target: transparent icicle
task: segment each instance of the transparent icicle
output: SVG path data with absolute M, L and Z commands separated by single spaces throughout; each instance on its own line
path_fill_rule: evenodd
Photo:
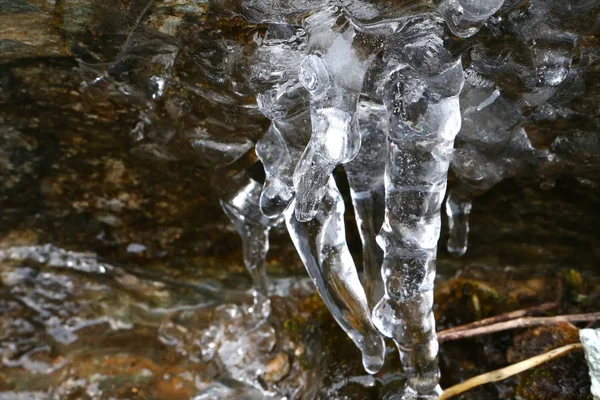
M 308 55 L 300 65 L 299 76 L 300 81 L 310 94 L 310 103 L 312 130 L 311 138 L 294 172 L 294 184 L 296 195 L 296 217 L 303 222 L 311 220 L 316 214 L 321 200 L 327 189 L 327 183 L 332 172 L 337 165 L 351 161 L 358 153 L 360 146 L 360 135 L 358 131 L 355 114 L 365 75 L 378 49 L 378 41 L 368 39 L 364 33 L 357 31 L 338 7 L 333 6 L 317 11 L 306 20 L 307 30 L 309 34 Z
M 352 339 L 363 354 L 363 365 L 368 372 L 373 373 L 380 369 L 384 361 L 384 346 L 382 337 L 371 322 L 369 309 L 364 291 L 360 283 L 354 263 L 346 244 L 343 218 L 344 210 L 343 200 L 332 178 L 328 184 L 328 188 L 315 218 L 307 223 L 299 222 L 294 215 L 293 191 L 290 196 L 290 172 L 302 153 L 298 145 L 288 140 L 288 134 L 301 127 L 299 120 L 307 119 L 308 115 L 304 113 L 289 120 L 274 120 L 267 134 L 257 144 L 257 154 L 264 164 L 267 177 L 260 201 L 262 210 L 269 212 L 273 216 L 287 208 L 285 215 L 288 231 L 309 274 L 315 283 L 319 294 L 336 320 Z M 310 135 L 310 131 L 303 133 Z
M 258 157 L 262 162 L 265 169 L 266 178 L 260 199 L 260 207 L 264 215 L 273 218 L 280 216 L 294 198 L 293 175 L 296 164 L 302 153 L 303 146 L 294 142 L 303 143 L 302 137 L 307 139 L 310 135 L 310 118 L 307 111 L 296 116 L 284 119 L 273 120 L 267 132 L 256 145 L 256 152 Z M 296 139 L 291 141 L 290 137 Z
M 393 398 L 401 399 L 436 399 L 440 393 L 437 359 L 438 346 L 432 309 L 436 254 L 440 228 L 440 207 L 445 193 L 447 174 L 452 152 L 454 139 L 460 128 L 461 119 L 458 95 L 462 88 L 464 80 L 461 63 L 444 48 L 438 21 L 433 17 L 423 16 L 412 21 L 400 32 L 392 37 L 384 55 L 387 66 L 387 78 L 384 82 L 384 101 L 388 114 L 389 128 L 385 178 L 386 211 L 384 223 L 377 239 L 384 252 L 382 271 L 386 293 L 373 312 L 373 321 L 381 332 L 396 342 L 407 378 L 407 389 Z
M 259 109 L 272 123 L 265 134 L 256 145 L 256 154 L 263 164 L 265 172 L 265 181 L 260 200 L 260 206 L 264 215 L 273 218 L 281 216 L 295 196 L 293 178 L 294 170 L 310 138 L 311 132 L 308 93 L 299 81 L 298 66 L 305 57 L 306 43 L 306 35 L 302 29 L 293 29 L 272 23 L 267 30 L 252 60 L 253 64 L 250 76 Z
M 460 257 L 466 253 L 468 245 L 469 221 L 469 216 L 472 206 L 472 200 L 458 195 L 455 190 L 451 190 L 446 201 L 446 207 L 445 209 L 448 222 L 449 235 L 447 243 L 447 249 L 449 253 Z
M 358 109 L 358 116 L 361 139 L 361 150 L 355 159 L 344 166 L 349 181 L 350 191 L 356 219 L 363 247 L 364 285 L 370 307 L 374 307 L 384 294 L 381 266 L 383 259 L 383 252 L 376 242 L 376 236 L 383 223 L 385 198 L 384 181 L 387 124 L 385 107 L 381 104 L 366 100 L 361 100 Z
M 364 369 L 371 374 L 377 372 L 384 364 L 385 348 L 383 339 L 372 323 L 366 297 L 345 239 L 344 212 L 344 203 L 332 177 L 330 178 L 323 199 L 320 203 L 315 217 L 310 222 L 301 222 L 296 219 L 293 206 L 287 209 L 285 215 L 288 231 L 299 254 L 321 297 L 338 323 L 361 351 Z
M 446 201 L 445 209 L 448 220 L 449 235 L 447 243 L 447 251 L 456 256 L 461 256 L 466 253 L 468 245 L 469 223 L 469 216 L 475 198 L 487 192 L 494 186 L 505 178 L 507 174 L 515 172 L 506 169 L 504 165 L 496 162 L 480 152 L 470 147 L 455 149 L 452 159 L 452 168 L 457 178 L 457 183 L 450 191 Z M 518 164 L 509 162 L 514 169 Z M 507 138 L 511 134 L 505 131 Z M 495 149 L 499 149 L 497 143 Z
M 323 202 L 319 202 L 315 218 L 305 223 L 297 221 L 295 214 L 293 172 L 311 138 L 311 115 L 308 110 L 307 91 L 299 82 L 297 63 L 293 73 L 289 68 L 295 61 L 300 53 L 295 45 L 288 44 L 282 48 L 278 43 L 271 46 L 265 40 L 257 53 L 267 69 L 257 76 L 256 82 L 267 77 L 274 65 L 279 65 L 281 69 L 272 79 L 257 85 L 258 91 L 257 98 L 260 109 L 271 121 L 271 125 L 263 138 L 257 143 L 256 152 L 264 167 L 266 177 L 260 201 L 261 211 L 270 217 L 278 217 L 284 210 L 288 230 L 307 270 L 329 310 L 343 329 L 347 332 L 363 354 L 363 364 L 368 372 L 374 373 L 382 366 L 384 359 L 384 340 L 372 323 L 366 297 L 346 243 L 343 218 L 344 210 L 343 201 L 329 170 Z
M 251 311 L 254 317 L 267 318 L 270 313 L 270 302 L 268 296 L 268 282 L 266 272 L 266 258 L 269 246 L 269 229 L 277 222 L 260 214 L 259 201 L 261 190 L 261 185 L 248 177 L 245 173 L 240 173 L 232 180 L 239 186 L 235 189 L 222 197 L 220 202 L 223 210 L 232 223 L 242 240 L 244 263 L 252 279 L 254 287 L 254 304 Z

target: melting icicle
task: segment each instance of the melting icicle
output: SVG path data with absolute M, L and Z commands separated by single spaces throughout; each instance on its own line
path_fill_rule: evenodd
M 292 206 L 285 211 L 287 228 L 298 252 L 321 297 L 336 320 L 361 351 L 364 369 L 371 374 L 377 372 L 384 364 L 385 348 L 383 339 L 371 321 L 367 300 L 352 258 L 346 243 L 344 221 L 344 203 L 332 177 L 330 179 L 326 192 L 315 217 L 311 221 L 304 223 L 297 220 Z
M 455 191 L 450 191 L 446 203 L 446 214 L 448 218 L 449 237 L 447 244 L 447 248 L 450 253 L 457 256 L 461 256 L 465 254 L 468 246 L 469 220 L 469 214 L 471 210 L 472 204 L 471 200 L 463 198 L 457 195 Z
M 360 100 L 358 111 L 358 115 L 361 137 L 361 151 L 355 159 L 344 166 L 349 182 L 352 201 L 363 247 L 363 265 L 365 277 L 364 284 L 369 304 L 372 308 L 380 300 L 384 292 L 383 283 L 381 275 L 381 264 L 383 260 L 383 252 L 376 242 L 376 236 L 383 222 L 384 216 L 384 177 L 386 150 L 386 140 L 387 124 L 385 107 L 372 101 Z
M 408 388 L 397 398 L 437 398 L 440 393 L 437 359 L 438 346 L 432 309 L 435 272 L 436 247 L 440 228 L 440 209 L 446 187 L 446 179 L 455 137 L 460 128 L 460 111 L 458 97 L 464 81 L 461 63 L 444 48 L 440 29 L 435 19 L 424 16 L 412 20 L 403 31 L 393 36 L 384 56 L 387 65 L 384 100 L 389 120 L 388 148 L 385 177 L 386 215 L 378 240 L 384 251 L 382 271 L 386 293 L 373 312 L 373 320 L 382 333 L 396 341 L 408 380 Z
M 274 52 L 279 52 L 282 48 L 268 48 L 269 42 L 265 41 L 258 53 L 259 60 L 268 63 L 267 71 L 257 78 L 263 80 L 271 69 L 279 67 L 288 73 L 287 80 L 276 79 L 270 82 L 266 89 L 261 85 L 257 84 L 261 89 L 258 94 L 260 110 L 271 120 L 271 126 L 263 138 L 257 143 L 256 151 L 265 168 L 266 180 L 260 200 L 262 212 L 272 217 L 285 213 L 288 230 L 308 272 L 315 283 L 318 291 L 330 311 L 340 325 L 348 334 L 363 354 L 363 365 L 367 371 L 373 373 L 380 369 L 384 361 L 384 345 L 382 337 L 372 323 L 366 297 L 346 243 L 343 216 L 345 206 L 329 170 L 328 181 L 322 202 L 317 203 L 318 208 L 315 218 L 305 223 L 298 221 L 295 215 L 293 172 L 311 135 L 311 123 L 305 96 L 299 89 L 305 92 L 304 86 L 314 89 L 315 85 L 306 77 L 301 78 L 293 74 L 291 67 L 300 54 L 294 46 L 287 47 L 285 53 L 276 53 L 279 57 L 272 59 Z M 329 109 L 322 112 L 335 119 L 336 109 Z M 304 85 L 297 86 L 297 79 L 305 79 Z
M 330 175 L 337 165 L 351 161 L 358 153 L 360 146 L 360 136 L 357 127 L 355 114 L 365 75 L 378 49 L 377 41 L 369 40 L 364 33 L 356 31 L 353 26 L 337 7 L 330 7 L 315 13 L 307 21 L 309 36 L 309 56 L 301 63 L 299 73 L 300 81 L 310 94 L 310 104 L 312 128 L 311 139 L 294 172 L 294 185 L 296 193 L 296 215 L 299 221 L 305 222 L 310 220 L 316 215 L 319 204 L 325 193 Z
M 254 301 L 253 312 L 256 317 L 267 318 L 270 313 L 270 302 L 268 296 L 268 285 L 266 271 L 266 258 L 269 246 L 269 229 L 277 222 L 262 215 L 259 208 L 259 199 L 262 185 L 240 173 L 232 180 L 239 185 L 238 189 L 221 198 L 221 206 L 241 237 L 243 247 L 244 263 L 253 280 L 254 288 Z
M 513 174 L 516 168 L 521 168 L 521 163 L 512 159 L 517 154 L 524 155 L 523 150 L 532 151 L 522 146 L 518 140 L 520 129 L 514 129 L 523 119 L 519 105 L 506 99 L 494 83 L 471 69 L 467 69 L 465 84 L 460 97 L 461 103 L 462 123 L 460 132 L 461 146 L 453 153 L 452 168 L 456 175 L 458 182 L 449 194 L 446 204 L 446 214 L 448 218 L 449 234 L 447 249 L 451 254 L 462 256 L 467 250 L 469 226 L 469 216 L 474 198 L 486 192 L 508 175 Z M 502 158 L 511 159 L 510 162 L 503 163 Z
M 469 216 L 472 207 L 473 199 L 485 193 L 504 178 L 507 172 L 503 166 L 497 164 L 482 153 L 470 148 L 462 148 L 454 151 L 452 159 L 452 168 L 457 176 L 458 182 L 448 195 L 446 202 L 446 215 L 448 219 L 449 237 L 447 243 L 447 251 L 456 256 L 461 256 L 466 253 L 468 245 L 469 223 Z
M 310 137 L 311 128 L 308 107 L 308 94 L 299 81 L 298 66 L 305 55 L 306 38 L 302 31 L 282 28 L 278 25 L 270 25 L 256 53 L 250 79 L 253 83 L 259 109 L 271 122 L 269 129 L 256 145 L 256 154 L 264 166 L 266 178 L 260 200 L 260 206 L 264 215 L 272 218 L 279 217 L 294 198 L 293 172 Z

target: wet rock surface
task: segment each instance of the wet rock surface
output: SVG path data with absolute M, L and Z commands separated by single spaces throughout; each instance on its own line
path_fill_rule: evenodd
M 111 79 L 90 84 L 99 74 L 81 67 L 82 63 L 114 63 L 146 2 L 132 1 L 54 0 L 0 0 L 0 353 L 0 399 L 98 399 L 121 398 L 164 399 L 268 398 L 377 399 L 404 381 L 396 358 L 373 378 L 363 372 L 358 351 L 331 318 L 313 289 L 284 231 L 275 229 L 267 270 L 273 278 L 270 319 L 257 321 L 247 312 L 252 303 L 239 238 L 219 207 L 214 180 L 246 168 L 257 160 L 250 149 L 268 125 L 265 118 L 239 105 L 249 97 L 242 87 L 231 101 L 231 82 L 210 86 L 206 75 L 218 81 L 226 68 L 212 58 L 193 55 L 202 47 L 208 55 L 242 50 L 199 41 L 198 28 L 251 43 L 238 21 L 206 15 L 207 3 L 199 1 L 156 1 L 144 24 L 155 31 L 178 37 L 179 52 L 191 54 L 176 61 L 175 70 L 181 82 L 198 82 L 193 91 L 170 87 L 172 100 L 148 112 L 145 94 L 132 99 Z M 598 238 L 600 195 L 595 181 L 567 175 L 542 188 L 536 180 L 508 179 L 479 198 L 472 212 L 469 251 L 461 260 L 439 251 L 435 313 L 441 329 L 511 310 L 558 299 L 562 305 L 552 313 L 596 311 L 600 305 L 596 267 L 600 257 Z M 577 340 L 573 326 L 562 325 L 550 328 L 536 328 L 443 344 L 440 356 L 444 386 Z M 590 399 L 583 353 L 575 353 L 518 377 L 465 394 L 461 398 Z M 152 121 L 178 120 L 178 111 L 192 104 L 200 120 L 178 122 L 212 130 L 217 124 L 240 154 L 222 161 L 218 152 L 194 149 L 195 140 L 210 140 L 200 128 L 187 136 L 169 131 L 171 127 L 145 124 L 144 113 L 163 113 Z M 358 259 L 361 245 L 351 214 L 347 216 L 348 242 Z M 125 59 L 144 74 L 145 59 Z M 244 125 L 244 138 L 235 134 Z

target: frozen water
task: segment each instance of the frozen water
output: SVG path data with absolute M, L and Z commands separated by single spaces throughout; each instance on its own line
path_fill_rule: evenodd
M 466 254 L 468 243 L 469 221 L 469 215 L 472 205 L 472 201 L 468 198 L 462 198 L 454 191 L 450 191 L 446 201 L 446 213 L 448 220 L 449 237 L 448 239 L 447 248 L 450 253 L 459 256 Z
M 315 217 L 309 222 L 299 222 L 290 206 L 285 214 L 287 227 L 296 248 L 321 297 L 336 320 L 362 352 L 363 364 L 368 372 L 375 373 L 383 366 L 385 351 L 383 339 L 371 321 L 369 308 L 364 290 L 360 283 L 354 263 L 346 243 L 343 215 L 344 211 L 344 203 L 333 179 L 330 178 L 325 196 Z
M 461 144 L 459 149 L 454 152 L 452 160 L 452 168 L 460 182 L 451 190 L 446 203 L 446 214 L 448 218 L 449 236 L 447 247 L 449 252 L 456 255 L 463 255 L 467 249 L 469 225 L 469 215 L 472 205 L 472 199 L 488 190 L 517 169 L 517 163 L 506 162 L 507 158 L 520 150 L 512 146 L 511 138 L 517 136 L 519 132 L 518 125 L 523 119 L 520 106 L 505 99 L 496 85 L 471 69 L 467 69 L 464 87 L 460 99 L 462 122 L 459 137 Z M 498 148 L 504 148 L 503 158 L 498 158 Z
M 256 317 L 266 318 L 270 312 L 270 305 L 268 295 L 268 285 L 266 273 L 266 258 L 269 246 L 269 229 L 278 222 L 265 216 L 260 212 L 259 201 L 261 190 L 261 185 L 244 174 L 233 176 L 222 191 L 223 195 L 221 202 L 221 206 L 239 234 L 242 240 L 244 263 L 252 278 L 254 286 L 254 302 L 253 311 Z
M 476 34 L 489 17 L 495 13 L 503 4 L 505 0 L 443 0 L 439 7 L 440 12 L 444 17 L 449 28 L 455 35 L 462 38 L 466 38 Z
M 456 175 L 445 206 L 449 224 L 448 251 L 461 256 L 468 249 L 469 215 L 477 197 L 510 176 L 533 177 L 547 183 L 564 174 L 572 174 L 582 181 L 593 181 L 599 146 L 595 83 L 600 52 L 596 41 L 599 1 L 555 1 L 452 0 L 403 2 L 363 0 L 214 0 L 207 5 L 209 12 L 199 35 L 184 34 L 175 40 L 165 29 L 155 32 L 138 20 L 112 62 L 80 65 L 89 87 L 112 85 L 138 105 L 141 114 L 131 133 L 133 155 L 165 162 L 188 159 L 218 172 L 213 184 L 223 209 L 242 239 L 245 264 L 253 280 L 255 291 L 254 314 L 264 323 L 269 311 L 265 268 L 270 230 L 281 217 L 308 272 L 331 313 L 361 351 L 366 371 L 376 372 L 384 362 L 383 334 L 396 342 L 407 378 L 407 387 L 389 398 L 436 398 L 440 392 L 435 323 L 432 311 L 441 204 L 446 193 L 448 168 Z M 342 164 L 345 170 L 363 247 L 362 283 L 345 239 L 344 203 L 331 173 Z M 236 359 L 235 346 L 245 347 L 233 338 L 223 341 L 223 331 L 206 331 L 199 341 L 206 344 L 203 357 L 239 366 L 246 358 Z M 254 397 L 254 389 L 223 384 L 205 387 L 199 398 L 242 393 Z M 218 21 L 236 17 L 236 29 L 224 32 Z M 24 250 L 21 257 L 42 257 L 44 252 Z M 90 261 L 77 265 L 86 270 L 100 267 Z M 262 166 L 265 176 L 257 177 L 250 172 Z M 150 1 L 141 16 L 154 10 Z
M 112 269 L 112 265 L 101 263 L 98 259 L 96 255 L 92 253 L 82 253 L 74 252 L 59 248 L 50 244 L 36 246 L 26 246 L 12 247 L 5 249 L 0 249 L 0 261 L 9 260 L 26 260 L 41 263 L 46 263 L 52 267 L 73 269 L 78 271 L 102 274 Z
M 345 165 L 345 170 L 347 174 L 350 187 L 350 191 L 356 219 L 363 246 L 363 255 L 364 285 L 370 307 L 372 307 L 380 300 L 384 293 L 383 283 L 381 273 L 381 265 L 383 258 L 383 252 L 376 242 L 376 236 L 383 222 L 385 203 L 384 183 L 385 161 L 387 149 L 386 143 L 387 121 L 385 108 L 382 104 L 367 100 L 361 100 L 358 109 L 358 115 L 361 137 L 361 151 L 353 161 Z
M 382 333 L 396 341 L 408 380 L 407 399 L 411 390 L 422 396 L 437 396 L 441 390 L 438 385 L 439 371 L 436 361 L 438 346 L 432 309 L 436 251 L 440 227 L 439 211 L 446 187 L 446 176 L 450 162 L 454 139 L 460 128 L 461 119 L 458 97 L 463 85 L 461 62 L 451 55 L 443 46 L 436 20 L 425 19 L 407 27 L 405 31 L 395 35 L 385 54 L 387 78 L 384 82 L 384 103 L 387 111 L 389 127 L 385 175 L 385 219 L 377 239 L 384 252 L 382 272 L 386 292 L 373 311 L 374 322 Z
M 341 2 L 295 2 L 284 7 L 278 2 L 261 3 L 246 1 L 240 5 L 249 20 L 276 23 L 261 39 L 253 61 L 251 79 L 259 109 L 272 123 L 255 148 L 265 170 L 266 178 L 260 200 L 261 212 L 270 217 L 285 215 L 288 230 L 307 269 L 329 309 L 363 353 L 363 361 L 368 371 L 375 371 L 382 362 L 372 324 L 397 343 L 409 382 L 401 397 L 435 397 L 439 394 L 435 324 L 431 308 L 441 204 L 445 194 L 447 172 L 451 162 L 459 182 L 449 195 L 446 211 L 450 221 L 449 251 L 459 255 L 467 251 L 468 220 L 472 199 L 507 177 L 516 175 L 541 158 L 553 165 L 553 155 L 535 150 L 524 127 L 523 103 L 504 95 L 502 85 L 488 78 L 489 74 L 516 74 L 525 86 L 524 103 L 536 107 L 551 98 L 568 76 L 576 34 L 566 34 L 562 40 L 553 30 L 555 5 L 532 5 L 527 11 L 536 17 L 530 20 L 517 17 L 489 19 L 502 8 L 504 1 L 443 0 L 438 6 L 439 14 L 417 7 L 403 13 L 392 6 L 359 1 Z M 460 58 L 447 49 L 441 15 L 453 34 L 463 38 L 475 35 L 489 20 L 492 35 L 510 29 L 530 43 L 531 65 L 523 65 L 511 58 L 490 57 L 482 47 L 472 50 L 473 66 L 463 74 Z M 342 206 L 331 173 L 339 165 L 344 163 L 363 246 L 364 264 L 363 291 L 343 237 Z M 539 44 L 544 34 L 562 42 L 558 45 Z M 452 156 L 454 140 L 459 133 L 458 151 Z M 282 24 L 301 26 L 286 31 Z

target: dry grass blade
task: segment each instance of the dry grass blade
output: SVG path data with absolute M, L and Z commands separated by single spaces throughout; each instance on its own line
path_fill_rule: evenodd
M 555 302 L 549 302 L 528 308 L 512 311 L 466 324 L 447 329 L 438 333 L 447 334 L 453 332 L 477 328 L 482 326 L 486 326 L 505 321 L 527 316 L 530 314 L 548 311 L 557 307 L 559 303 Z
M 550 351 L 504 368 L 489 372 L 469 379 L 447 389 L 441 395 L 440 400 L 447 399 L 484 384 L 502 380 L 542 364 L 553 359 L 560 357 L 574 350 L 583 348 L 583 344 L 578 343 L 567 345 Z
M 441 331 L 437 333 L 439 342 L 454 340 L 493 333 L 513 329 L 544 325 L 550 325 L 562 322 L 583 322 L 600 320 L 600 312 L 594 313 L 565 315 L 550 317 L 524 317 L 471 329 L 463 329 L 459 330 L 453 329 L 445 331 Z

